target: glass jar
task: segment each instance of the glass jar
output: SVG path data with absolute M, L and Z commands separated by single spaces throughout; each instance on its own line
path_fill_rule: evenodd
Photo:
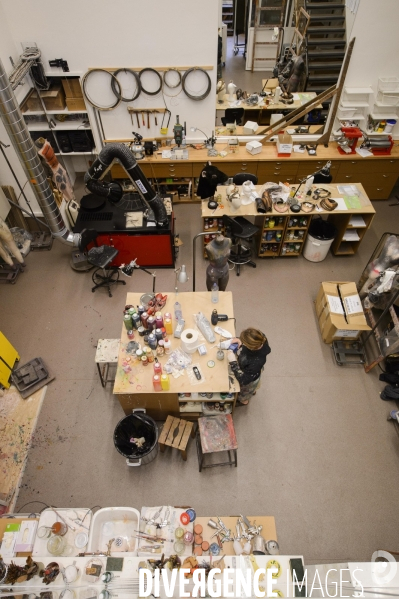
M 182 540 L 185 532 L 183 528 L 181 527 L 177 527 L 175 530 L 175 536 L 177 540 Z
M 184 552 L 185 546 L 183 542 L 179 540 L 180 541 L 175 541 L 174 546 L 174 550 L 177 555 L 181 555 Z
M 66 548 L 67 544 L 65 537 L 57 535 L 51 536 L 47 544 L 47 549 L 50 554 L 54 556 L 61 556 L 64 552 Z
M 184 544 L 186 545 L 190 545 L 193 543 L 194 537 L 193 533 L 189 532 L 191 531 L 187 531 L 184 533 L 183 540 Z
M 63 536 L 67 533 L 68 529 L 67 525 L 65 523 L 61 522 L 55 522 L 52 526 L 52 532 L 54 535 Z

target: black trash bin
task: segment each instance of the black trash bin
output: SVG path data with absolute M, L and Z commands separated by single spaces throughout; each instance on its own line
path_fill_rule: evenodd
M 114 444 L 118 452 L 126 458 L 127 465 L 132 466 L 138 466 L 145 465 L 153 461 L 156 457 L 158 453 L 158 429 L 155 421 L 150 417 L 146 415 L 144 409 L 133 410 L 132 414 L 121 419 L 117 425 L 114 432 Z M 132 439 L 145 439 L 141 447 L 136 444 Z
M 314 262 L 318 262 L 323 261 L 326 257 L 329 249 L 337 233 L 337 229 L 332 223 L 325 220 L 320 217 L 312 218 L 309 228 L 308 233 L 303 252 L 303 256 L 308 260 Z

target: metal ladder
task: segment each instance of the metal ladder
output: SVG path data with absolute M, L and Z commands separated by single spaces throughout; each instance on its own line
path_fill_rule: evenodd
M 252 45 L 252 56 L 251 71 L 254 72 L 255 65 L 260 62 L 262 65 L 262 70 L 273 70 L 278 58 L 281 40 L 281 28 L 283 27 L 286 5 L 286 0 L 282 0 L 280 3 L 276 0 L 276 5 L 273 5 L 273 0 L 270 0 L 270 5 L 263 6 L 264 2 L 261 0 L 255 0 L 255 15 L 253 36 Z M 271 33 L 275 27 L 279 27 L 279 33 L 277 39 L 273 40 Z M 266 41 L 260 38 L 265 36 L 261 34 L 267 31 L 270 31 L 270 40 Z M 258 50 L 264 49 L 272 50 L 265 56 L 260 56 Z

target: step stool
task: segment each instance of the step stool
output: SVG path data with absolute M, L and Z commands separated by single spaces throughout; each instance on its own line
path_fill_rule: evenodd
M 159 446 L 162 453 L 165 451 L 165 446 L 169 446 L 178 449 L 181 453 L 183 460 L 187 462 L 187 453 L 186 449 L 190 435 L 194 438 L 194 431 L 193 424 L 194 423 L 168 415 L 159 438 Z
M 98 341 L 95 358 L 102 386 L 104 387 L 109 382 L 114 382 L 116 378 L 108 380 L 108 376 L 110 364 L 117 364 L 118 360 L 120 340 L 118 339 L 99 339 Z

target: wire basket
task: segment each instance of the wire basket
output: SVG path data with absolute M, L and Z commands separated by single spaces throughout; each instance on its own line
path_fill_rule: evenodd
M 399 92 L 399 78 L 395 77 L 380 77 L 378 80 L 378 91 L 395 91 Z
M 397 106 L 399 103 L 399 92 L 398 95 L 391 95 L 387 92 L 379 91 L 377 95 L 377 102 L 382 105 L 385 106 Z

